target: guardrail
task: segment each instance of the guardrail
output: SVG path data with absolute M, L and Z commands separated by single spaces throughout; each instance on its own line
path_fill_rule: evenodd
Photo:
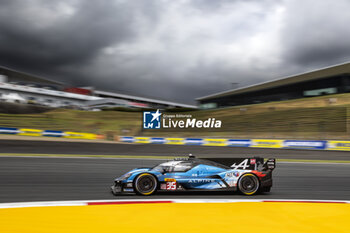
M 350 141 L 334 140 L 288 140 L 266 139 L 227 139 L 205 138 L 175 138 L 145 137 L 120 137 L 120 141 L 124 142 L 133 143 L 148 143 L 157 144 L 180 145 L 190 145 L 213 146 L 219 146 L 242 147 L 265 148 L 273 148 L 296 149 L 305 149 L 328 150 L 339 150 L 350 151 Z
M 350 141 L 342 140 L 291 140 L 269 139 L 231 139 L 209 138 L 195 138 L 155 137 L 135 137 L 121 136 L 118 141 L 130 143 L 144 143 L 176 145 L 189 145 L 212 146 L 248 147 L 259 148 L 272 148 L 295 149 L 338 150 L 341 151 L 350 151 Z M 45 130 L 22 128 L 16 128 L 0 127 L 0 134 L 5 134 L 29 136 L 36 136 L 59 137 L 77 139 L 102 139 L 103 135 L 88 133 L 64 131 Z
M 59 137 L 77 139 L 97 139 L 101 136 L 100 135 L 89 133 L 73 132 L 65 131 L 45 130 L 34 129 L 22 128 L 14 128 L 0 127 L 0 134 L 22 135 L 25 136 L 40 136 L 55 137 Z

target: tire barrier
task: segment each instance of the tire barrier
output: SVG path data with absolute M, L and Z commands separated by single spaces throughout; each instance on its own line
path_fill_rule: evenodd
M 24 128 L 14 128 L 0 127 L 0 134 L 23 135 L 21 136 L 34 136 L 59 137 L 77 139 L 100 139 L 99 135 L 90 133 L 74 132 L 63 131 L 47 130 L 32 129 Z
M 213 146 L 221 146 L 242 147 L 265 148 L 299 149 L 327 150 L 350 151 L 350 141 L 338 140 L 288 140 L 266 139 L 231 139 L 209 138 L 172 138 L 150 137 L 120 137 L 120 142 L 133 143 L 148 143 L 157 144 L 180 145 L 190 145 Z
M 159 144 L 178 145 L 190 145 L 213 146 L 247 147 L 260 148 L 271 148 L 294 149 L 332 150 L 350 151 L 350 141 L 342 140 L 288 140 L 266 139 L 232 139 L 210 138 L 190 138 L 158 137 L 142 137 L 120 136 L 119 141 L 127 143 Z M 75 139 L 104 139 L 103 135 L 88 133 L 64 131 L 31 129 L 25 128 L 18 128 L 0 127 L 0 134 L 22 135 L 27 136 L 34 136 L 59 137 Z

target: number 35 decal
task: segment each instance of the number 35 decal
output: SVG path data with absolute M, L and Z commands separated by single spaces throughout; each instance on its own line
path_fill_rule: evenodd
M 176 190 L 176 182 L 166 182 L 166 190 Z

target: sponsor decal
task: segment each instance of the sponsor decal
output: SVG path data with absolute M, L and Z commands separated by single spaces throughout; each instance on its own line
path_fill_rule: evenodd
M 124 192 L 132 192 L 135 191 L 131 188 L 124 188 Z
M 96 139 L 96 134 L 88 133 L 72 132 L 64 132 L 63 137 L 67 138 L 84 139 Z
M 19 133 L 19 130 L 16 128 L 10 128 L 4 127 L 0 127 L 0 133 L 3 134 L 15 134 Z
M 254 139 L 253 138 L 251 147 L 269 148 L 282 148 L 283 146 L 283 141 L 285 140 L 278 140 L 260 139 Z
M 43 130 L 33 129 L 29 129 L 22 128 L 18 130 L 20 131 L 19 132 L 18 135 L 29 136 L 42 136 L 42 134 Z
M 339 141 L 331 140 L 333 141 L 328 141 L 327 145 L 327 149 L 330 150 L 346 150 L 346 151 L 350 150 L 350 141 Z
M 181 145 L 185 144 L 185 139 L 183 138 L 165 138 L 165 144 Z
M 158 144 L 164 144 L 165 142 L 165 138 L 151 138 L 151 143 Z
M 176 179 L 172 178 L 165 178 L 164 181 L 169 182 L 176 182 Z
M 151 141 L 149 137 L 134 137 L 134 142 L 137 143 L 151 143 Z
M 225 174 L 226 179 L 227 178 L 232 177 L 237 177 L 241 174 L 240 173 L 236 171 L 234 172 L 229 172 Z
M 63 132 L 61 131 L 46 130 L 44 131 L 43 131 L 42 135 L 44 136 L 55 137 L 59 137 L 63 136 Z
M 119 139 L 123 142 L 134 142 L 134 137 L 128 137 L 124 136 L 126 137 L 122 137 Z
M 210 146 L 226 146 L 227 144 L 227 139 L 204 139 L 203 142 L 204 142 L 203 145 Z
M 237 139 L 230 139 L 227 141 L 227 145 L 229 146 L 242 147 L 247 147 L 251 146 L 251 140 L 247 139 L 241 139 L 243 140 Z
M 292 140 L 285 140 L 283 143 L 283 147 L 290 148 L 294 148 L 311 149 L 324 149 L 326 145 L 326 141 L 318 141 L 312 140 L 310 141 Z
M 186 138 L 185 140 L 185 144 L 190 145 L 202 145 L 203 143 L 203 139 L 197 138 Z
M 256 159 L 250 159 L 250 164 L 255 165 L 256 163 Z
M 209 183 L 216 182 L 216 180 L 212 179 L 191 179 L 187 181 L 189 182 L 187 183 Z
M 253 140 L 245 139 L 213 139 L 191 138 L 161 138 L 139 137 L 120 137 L 120 141 L 125 142 L 150 143 L 159 143 L 179 145 L 208 145 L 217 146 L 223 144 L 226 140 L 226 146 L 249 147 L 274 148 L 308 149 L 333 150 L 337 150 L 350 151 L 350 141 L 340 140 L 331 140 L 327 141 L 319 140 L 308 140 L 304 141 L 300 140 L 280 140 L 258 139 L 251 139 Z M 92 134 L 88 137 L 83 133 L 67 132 L 63 132 L 64 137 L 80 138 L 91 139 L 95 138 L 99 135 Z M 14 133 L 12 134 L 20 133 L 21 129 L 0 127 L 0 133 Z M 22 133 L 34 133 L 38 136 L 38 133 L 33 131 L 30 128 L 29 131 L 22 131 Z M 43 135 L 44 131 L 40 134 Z

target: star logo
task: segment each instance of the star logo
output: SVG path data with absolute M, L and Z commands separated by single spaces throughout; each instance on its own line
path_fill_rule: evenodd
M 158 122 L 159 120 L 159 116 L 161 116 L 161 113 L 159 113 L 159 108 L 155 113 L 151 113 L 151 114 L 153 117 L 151 121 L 152 122 L 157 119 Z
M 161 127 L 161 117 L 162 113 L 158 110 L 156 111 L 147 111 L 143 112 L 143 128 L 146 129 L 160 129 Z

